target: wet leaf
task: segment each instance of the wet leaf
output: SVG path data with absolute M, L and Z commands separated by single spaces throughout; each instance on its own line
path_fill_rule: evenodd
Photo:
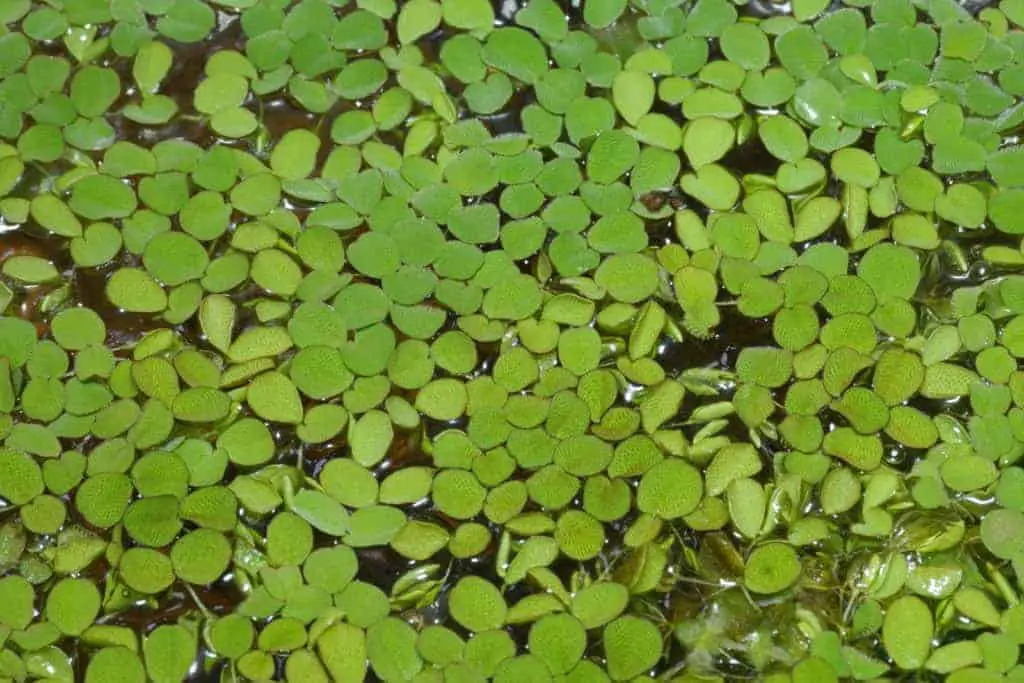
M 887 651 L 899 667 L 905 669 L 917 669 L 923 665 L 931 648 L 930 642 L 933 626 L 932 616 L 927 606 L 921 599 L 911 596 L 905 596 L 896 600 L 886 610 L 882 633 L 883 641 Z
M 449 607 L 455 620 L 470 631 L 484 632 L 489 629 L 498 628 L 504 624 L 507 607 L 499 591 L 490 583 L 478 577 L 469 576 L 461 579 L 452 590 L 449 596 Z
M 768 543 L 755 549 L 748 558 L 744 571 L 744 582 L 748 589 L 756 593 L 776 593 L 789 587 L 799 578 L 801 571 L 800 562 L 792 547 L 784 543 Z
M 96 587 L 87 579 L 62 579 L 55 585 L 47 597 L 44 611 L 46 616 L 62 633 L 75 636 L 79 635 L 92 624 L 100 609 L 100 595 Z
M 655 664 L 661 655 L 661 637 L 657 629 L 651 622 L 632 616 L 622 616 L 605 626 L 602 637 L 605 654 L 608 664 L 608 673 L 612 680 L 628 680 L 644 673 Z

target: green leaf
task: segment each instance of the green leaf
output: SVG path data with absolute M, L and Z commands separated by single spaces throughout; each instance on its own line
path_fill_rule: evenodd
M 167 305 L 167 296 L 158 283 L 145 271 L 135 268 L 123 268 L 116 271 L 107 282 L 106 294 L 111 303 L 125 311 L 140 313 L 155 313 L 163 311 Z
M 770 57 L 770 44 L 764 32 L 757 25 L 745 23 L 732 23 L 724 28 L 719 38 L 721 49 L 726 58 L 749 71 L 759 71 L 768 66 Z
M 200 83 L 194 93 L 193 102 L 195 109 L 204 114 L 212 115 L 239 107 L 244 101 L 249 91 L 249 81 L 244 77 L 234 73 L 218 71 L 211 75 Z
M 47 597 L 44 610 L 45 615 L 63 634 L 77 636 L 92 624 L 100 610 L 100 594 L 93 583 L 85 579 L 76 579 L 66 578 L 58 582 L 50 591 Z
M 806 156 L 809 148 L 806 136 L 802 129 L 791 119 L 783 115 L 778 115 L 764 119 L 759 126 L 759 134 L 765 146 L 772 155 L 786 162 L 795 163 Z
M 93 66 L 87 66 L 75 74 L 70 85 L 70 94 L 71 100 L 79 114 L 84 117 L 94 117 L 104 115 L 120 94 L 121 87 L 117 73 L 110 69 Z
M 919 598 L 912 596 L 903 596 L 894 601 L 886 610 L 882 633 L 882 639 L 888 653 L 899 667 L 905 669 L 918 669 L 923 665 L 930 651 L 933 632 L 932 614 L 926 604 Z
M 402 44 L 412 43 L 421 37 L 430 33 L 440 24 L 442 16 L 441 5 L 433 0 L 414 0 L 403 5 L 398 16 L 397 23 L 398 39 Z
M 158 19 L 156 27 L 160 34 L 178 42 L 187 43 L 194 43 L 203 40 L 215 28 L 216 20 L 214 11 L 206 4 L 197 0 L 173 0 L 167 12 Z
M 662 648 L 661 636 L 656 626 L 649 621 L 635 616 L 622 616 L 613 621 L 604 628 L 602 638 L 609 676 L 616 681 L 628 680 L 646 673 L 661 658 Z
M 19 255 L 7 258 L 0 267 L 0 272 L 13 279 L 28 284 L 35 284 L 56 281 L 61 275 L 50 261 L 36 256 L 23 256 Z
M 591 147 L 587 159 L 589 179 L 598 183 L 607 184 L 613 182 L 633 168 L 639 156 L 640 149 L 638 143 L 632 137 L 621 131 L 608 131 L 598 136 Z
M 732 125 L 726 121 L 711 117 L 702 117 L 690 122 L 683 133 L 682 147 L 692 167 L 697 168 L 719 160 L 735 145 L 735 132 Z
M 621 116 L 631 125 L 637 125 L 642 117 L 649 112 L 654 102 L 656 86 L 652 78 L 646 73 L 635 71 L 623 71 L 615 76 L 612 86 L 612 99 Z
M 484 579 L 474 576 L 467 576 L 460 579 L 452 589 L 449 595 L 449 607 L 453 619 L 468 630 L 478 632 L 499 628 L 504 625 L 507 609 L 504 599 L 496 587 Z
M 547 54 L 543 44 L 527 31 L 512 27 L 504 27 L 491 32 L 484 45 L 483 58 L 486 63 L 516 79 L 528 84 L 534 84 L 547 70 Z
M 85 674 L 85 683 L 100 683 L 111 680 L 120 680 L 126 683 L 144 683 L 146 679 L 146 672 L 142 662 L 135 651 L 123 646 L 113 646 L 102 648 L 90 657 Z
M 130 186 L 110 176 L 97 174 L 86 177 L 74 184 L 68 206 L 77 214 L 91 220 L 98 220 L 108 218 L 123 218 L 128 216 L 137 208 L 137 199 Z
M 162 683 L 179 680 L 186 677 L 196 654 L 196 639 L 185 627 L 178 625 L 163 625 L 156 628 L 144 639 L 143 648 L 146 668 L 150 678 L 155 682 Z
M 246 399 L 251 409 L 259 416 L 268 421 L 296 424 L 302 421 L 303 413 L 302 403 L 298 392 L 293 383 L 283 374 L 276 372 L 269 372 L 258 376 L 248 385 Z
M 419 672 L 423 665 L 421 657 L 416 648 L 416 631 L 404 621 L 392 616 L 373 625 L 367 630 L 366 647 L 370 664 L 376 674 L 384 680 L 409 680 Z
M 864 255 L 858 267 L 858 275 L 867 282 L 880 300 L 891 297 L 910 299 L 916 291 L 920 280 L 920 266 L 916 255 L 911 249 L 889 244 L 880 244 L 869 249 Z
M 764 594 L 777 593 L 791 586 L 799 578 L 801 571 L 799 558 L 791 546 L 785 543 L 775 542 L 758 546 L 751 554 L 744 569 L 744 582 L 747 588 L 753 592 Z
M 664 460 L 646 472 L 641 480 L 637 495 L 637 506 L 641 511 L 667 519 L 673 519 L 690 513 L 696 508 L 703 494 L 703 482 L 699 472 L 687 463 L 675 460 Z
M 445 23 L 453 27 L 468 30 L 475 33 L 485 33 L 491 30 L 494 23 L 494 10 L 492 4 L 483 0 L 442 0 L 442 8 Z
M 43 492 L 43 480 L 41 470 L 31 457 L 21 452 L 4 447 L 0 452 L 0 463 L 3 467 L 3 471 L 8 474 L 0 485 L 0 496 L 9 501 L 14 505 L 22 505 Z
M 176 576 L 186 582 L 199 585 L 207 585 L 217 580 L 227 568 L 231 554 L 231 545 L 222 533 L 208 529 L 198 529 L 188 533 L 177 540 L 171 550 L 170 556 Z
M 334 536 L 344 536 L 350 530 L 349 516 L 346 510 L 336 501 L 322 493 L 311 490 L 303 490 L 296 495 L 291 505 L 293 511 L 321 532 Z
M 136 83 L 143 92 L 154 93 L 159 89 L 161 82 L 169 72 L 173 62 L 173 52 L 164 44 L 157 41 L 151 41 L 141 46 L 135 56 L 132 68 L 132 74 Z

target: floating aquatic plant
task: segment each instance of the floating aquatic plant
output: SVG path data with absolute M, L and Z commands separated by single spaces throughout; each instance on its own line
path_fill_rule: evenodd
M 68 0 L 51 4 L 0 1 L 0 676 L 0 681 L 467 681 L 948 680 L 959 683 L 1024 680 L 1024 468 L 1024 251 L 1024 104 L 1024 2 L 1007 0 L 972 14 L 951 0 L 799 1 L 772 7 L 720 0 L 532 0 L 498 12 L 488 0 L 227 0 Z

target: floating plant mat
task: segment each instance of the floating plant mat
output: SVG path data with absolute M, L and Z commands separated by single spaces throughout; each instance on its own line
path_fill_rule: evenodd
M 488 0 L 226 0 L 213 5 L 196 0 L 0 1 L 0 681 L 520 682 L 942 680 L 969 683 L 1024 680 L 1024 370 L 1024 146 L 1024 0 L 1006 0 L 972 15 L 951 0 L 798 1 L 753 7 L 724 0 L 532 0 L 497 12 Z

